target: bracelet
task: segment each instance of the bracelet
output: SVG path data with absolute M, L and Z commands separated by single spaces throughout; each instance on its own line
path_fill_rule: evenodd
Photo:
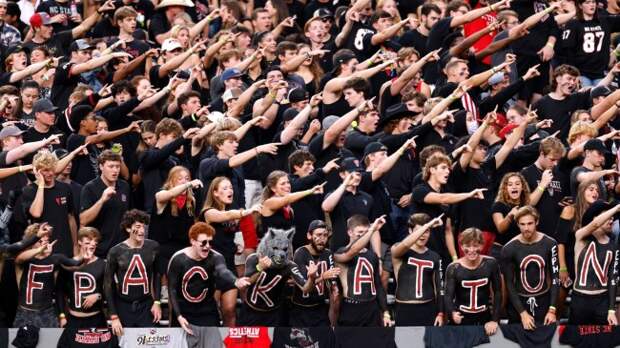
M 207 23 L 210 23 L 212 19 L 210 16 L 208 16 L 206 17 Z
M 273 92 L 270 91 L 268 94 L 271 98 L 275 100 L 277 96 L 277 94 Z
M 545 192 L 545 188 L 540 186 L 538 186 L 536 190 L 541 191 L 539 192 L 543 193 Z
M 157 300 L 153 302 L 155 303 L 153 304 L 161 305 L 161 302 L 159 300 Z
M 453 261 L 457 261 L 458 259 L 459 258 L 455 255 L 453 255 L 452 258 Z
M 256 265 L 256 269 L 258 272 L 262 272 L 262 267 L 261 269 L 260 264 L 258 264 Z
M 567 267 L 562 267 L 558 270 L 561 272 L 567 272 L 568 271 Z
M 18 167 L 18 171 L 19 173 L 23 172 L 23 169 L 21 165 L 19 166 Z
M 490 12 L 491 11 L 495 11 L 493 7 L 494 4 L 493 4 L 489 5 Z
M 548 311 L 555 314 L 556 310 L 556 307 L 554 306 L 549 306 Z
M 38 189 L 43 189 L 46 187 L 44 185 L 40 185 L 39 184 Z
M 546 47 L 550 47 L 550 48 L 554 49 L 554 44 L 548 43 L 545 44 Z
M 116 315 L 110 315 L 110 320 L 117 320 L 118 318 L 118 316 Z
M 386 319 L 391 319 L 391 315 L 387 312 L 385 313 L 384 313 L 383 317 Z
M 58 317 L 61 319 L 65 319 L 66 317 L 67 316 L 63 313 L 60 313 Z

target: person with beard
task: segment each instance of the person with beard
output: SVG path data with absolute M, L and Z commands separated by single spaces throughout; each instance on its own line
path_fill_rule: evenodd
M 387 307 L 386 291 L 381 284 L 380 275 L 380 260 L 378 254 L 374 252 L 372 248 L 368 248 L 368 244 L 385 223 L 385 216 L 378 217 L 371 226 L 366 216 L 362 215 L 353 215 L 347 222 L 347 231 L 350 241 L 347 245 L 338 249 L 334 254 L 334 261 L 341 270 L 339 274 L 343 297 L 338 318 L 338 326 L 356 327 L 363 326 L 367 327 L 386 326 L 392 326 L 390 314 Z
M 498 263 L 494 258 L 480 254 L 484 241 L 482 233 L 478 228 L 469 228 L 461 233 L 459 237 L 459 243 L 462 247 L 464 256 L 456 260 L 447 267 L 446 274 L 445 297 L 445 311 L 454 325 L 483 325 L 487 335 L 493 335 L 497 331 L 501 306 L 501 292 L 500 269 Z
M 443 276 L 442 261 L 438 254 L 426 247 L 432 229 L 443 224 L 442 215 L 432 219 L 426 214 L 412 214 L 408 222 L 409 234 L 402 242 L 394 244 L 391 249 L 392 260 L 397 283 L 396 294 L 396 306 L 395 321 L 397 326 L 440 326 L 444 323 L 443 300 Z
M 94 255 L 100 236 L 98 231 L 91 227 L 83 227 L 79 231 L 77 236 L 79 251 L 73 258 L 77 260 L 85 259 L 80 267 L 71 269 L 65 268 L 61 269 L 58 279 L 59 285 L 56 300 L 60 309 L 60 327 L 85 329 L 90 328 L 102 328 L 108 326 L 103 311 L 103 280 L 105 268 L 105 260 Z
M 159 243 L 145 238 L 146 232 L 146 227 L 149 223 L 149 216 L 145 213 L 136 209 L 125 212 L 120 226 L 130 236 L 126 240 L 111 248 L 108 254 L 104 282 L 104 290 L 113 333 L 118 336 L 123 336 L 123 327 L 149 327 L 159 322 L 161 318 L 160 296 L 161 286 L 161 276 L 166 272 L 160 268 L 159 255 Z
M 237 278 L 226 267 L 225 261 L 221 254 L 210 248 L 216 231 L 209 224 L 202 222 L 197 222 L 189 228 L 188 234 L 190 246 L 176 252 L 171 259 L 168 268 L 168 277 L 170 293 L 169 299 L 174 315 L 170 315 L 189 335 L 193 335 L 192 326 L 220 326 L 220 316 L 218 312 L 218 305 L 214 297 L 215 289 L 229 289 L 225 292 L 235 293 L 233 297 L 222 294 L 221 301 L 232 298 L 234 306 L 237 293 L 237 289 L 241 289 L 249 285 L 246 278 Z M 224 326 L 235 327 L 235 318 L 224 315 Z
M 617 214 L 620 210 L 620 204 L 613 206 L 601 200 L 596 200 L 586 211 L 582 219 L 582 227 L 575 232 L 575 281 L 573 285 L 572 300 L 570 304 L 569 324 L 574 325 L 618 325 L 616 314 L 616 299 L 618 268 L 618 251 L 616 243 L 611 236 L 612 226 Z
M 335 326 L 339 292 L 335 280 L 340 275 L 340 269 L 335 266 L 332 252 L 326 248 L 329 235 L 326 223 L 321 220 L 314 220 L 309 224 L 306 236 L 309 243 L 297 249 L 294 254 L 293 261 L 298 265 L 303 276 L 307 278 L 307 270 L 313 265 L 317 265 L 317 276 L 313 289 L 308 293 L 304 293 L 298 287 L 294 288 L 293 295 L 291 299 L 292 306 L 289 316 L 289 326 L 297 327 Z M 325 304 L 329 298 L 330 305 Z
M 428 52 L 426 46 L 429 34 L 433 26 L 441 19 L 442 13 L 441 9 L 436 5 L 432 3 L 424 3 L 420 8 L 420 24 L 415 29 L 406 31 L 398 40 L 401 45 L 405 47 L 413 47 L 420 54 L 424 55 Z
M 560 286 L 557 241 L 536 230 L 539 217 L 538 212 L 530 205 L 519 208 L 514 217 L 520 231 L 519 235 L 515 237 L 502 248 L 501 257 L 502 269 L 511 305 L 507 308 L 509 319 L 511 323 L 521 322 L 525 330 L 534 330 L 539 324 L 550 325 L 556 322 L 556 308 Z

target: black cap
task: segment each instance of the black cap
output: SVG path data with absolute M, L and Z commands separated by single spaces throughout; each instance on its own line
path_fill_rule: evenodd
M 315 10 L 313 14 L 313 17 L 324 18 L 332 18 L 334 17 L 332 13 L 329 9 L 325 8 L 320 8 L 316 10 Z
M 372 142 L 368 144 L 367 144 L 364 150 L 363 158 L 365 158 L 369 155 L 376 152 L 383 151 L 387 151 L 387 147 L 386 146 L 379 142 Z
M 48 99 L 47 98 L 43 98 L 38 100 L 34 103 L 32 111 L 33 110 L 34 113 L 41 112 L 47 112 L 51 113 L 57 110 L 58 108 L 54 106 L 52 102 Z
M 6 53 L 6 57 L 14 53 L 20 52 L 24 52 L 27 54 L 29 54 L 29 49 L 26 47 L 20 44 L 16 44 L 18 45 L 13 45 L 8 47 Z
M 12 342 L 12 345 L 19 348 L 27 348 L 32 347 L 32 348 L 36 347 L 39 341 L 39 328 L 33 325 L 28 324 L 19 328 L 17 332 L 16 336 Z
M 69 154 L 68 150 L 67 150 L 63 148 L 58 148 L 53 151 L 53 153 L 58 159 L 62 159 L 63 158 Z
M 308 92 L 300 88 L 294 88 L 289 92 L 288 97 L 289 102 L 292 103 L 297 102 L 304 101 L 308 100 L 309 94 Z
M 283 118 L 283 122 L 291 121 L 292 120 L 298 115 L 299 111 L 293 108 L 289 108 L 285 110 L 282 117 Z
M 378 127 L 381 128 L 386 125 L 390 121 L 395 120 L 406 117 L 411 117 L 415 115 L 415 113 L 409 110 L 404 103 L 398 103 L 388 107 L 386 111 L 384 116 L 379 120 Z
M 600 87 L 593 88 L 591 91 L 591 97 L 592 99 L 600 97 L 605 97 L 612 93 L 611 92 L 606 86 L 598 86 Z
M 597 200 L 591 204 L 585 212 L 582 218 L 582 226 L 585 226 L 591 223 L 595 217 L 608 210 L 611 208 L 610 204 L 602 200 Z
M 93 110 L 94 109 L 90 106 L 86 105 L 80 105 L 73 107 L 71 111 L 70 118 L 71 127 L 76 131 L 78 131 L 80 124 L 80 122 L 88 116 Z
M 605 154 L 609 152 L 603 142 L 599 139 L 589 139 L 584 146 L 584 150 L 594 150 L 598 151 L 602 154 Z
M 262 31 L 264 32 L 259 32 L 254 34 L 254 36 L 252 40 L 252 46 L 256 48 L 264 36 L 271 32 L 269 31 Z
M 327 226 L 325 222 L 321 220 L 314 220 L 309 224 L 307 233 L 311 233 L 315 230 L 321 228 L 327 228 Z
M 358 159 L 354 157 L 349 157 L 345 159 L 340 163 L 340 167 L 341 171 L 352 172 L 362 172 L 363 170 Z

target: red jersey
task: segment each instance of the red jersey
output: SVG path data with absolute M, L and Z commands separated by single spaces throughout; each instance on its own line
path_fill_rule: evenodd
M 464 25 L 464 32 L 466 38 L 477 32 L 484 29 L 492 24 L 495 20 L 496 16 L 496 12 L 489 12 L 489 13 L 480 17 L 475 20 Z M 497 33 L 494 31 L 490 33 L 485 35 L 478 40 L 473 46 L 475 52 L 479 52 L 484 49 L 492 42 L 494 38 Z M 487 56 L 481 61 L 489 66 L 491 63 L 491 57 Z M 486 6 L 487 5 L 481 5 L 479 1 L 475 7 L 476 9 L 479 8 Z

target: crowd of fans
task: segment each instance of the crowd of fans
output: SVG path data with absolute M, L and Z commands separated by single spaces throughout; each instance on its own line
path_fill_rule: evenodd
M 565 320 L 572 324 L 617 324 L 619 158 L 620 58 L 620 7 L 613 0 L 499 1 L 291 0 L 195 1 L 190 0 L 0 1 L 0 146 L 0 243 L 4 256 L 0 306 L 4 326 L 73 327 L 110 327 L 119 336 L 125 327 L 153 325 L 163 319 L 190 332 L 192 326 L 245 325 L 280 326 L 483 325 L 487 334 L 493 334 L 502 318 L 528 329 Z

